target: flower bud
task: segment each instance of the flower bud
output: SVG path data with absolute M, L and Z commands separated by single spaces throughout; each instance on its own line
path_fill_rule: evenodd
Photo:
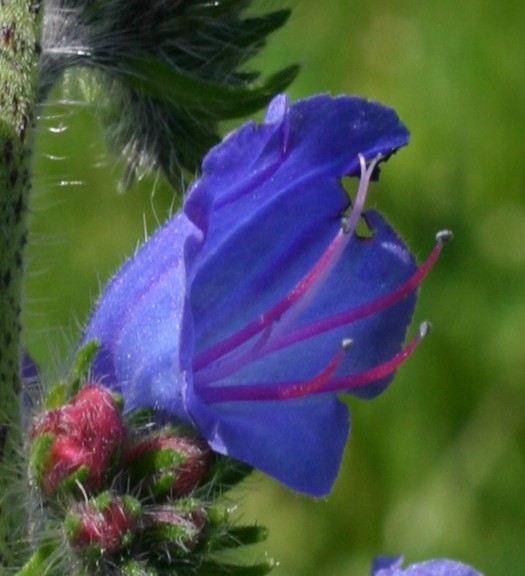
M 143 490 L 154 496 L 179 498 L 189 494 L 202 481 L 209 469 L 212 457 L 210 449 L 200 440 L 190 436 L 177 435 L 177 430 L 169 429 L 158 434 L 154 434 L 136 442 L 125 449 L 123 459 L 129 471 L 132 484 L 139 486 Z
M 144 511 L 143 518 L 145 539 L 154 547 L 166 550 L 171 555 L 186 553 L 192 550 L 197 544 L 207 523 L 207 515 L 203 507 L 192 499 L 180 501 L 175 505 L 156 506 Z
M 71 545 L 78 551 L 82 551 L 88 560 L 98 560 L 104 556 L 116 553 L 132 541 L 141 509 L 138 501 L 128 496 L 120 497 L 108 492 L 104 492 L 94 499 L 76 504 L 68 513 L 65 520 L 66 534 Z
M 120 448 L 125 431 L 119 407 L 111 393 L 105 388 L 91 384 L 84 387 L 70 403 L 60 408 L 45 412 L 34 424 L 30 436 L 32 442 L 31 449 L 31 467 L 33 476 L 44 495 L 49 496 L 60 486 L 67 489 L 76 480 L 80 481 L 87 490 L 98 490 L 102 485 L 114 454 Z

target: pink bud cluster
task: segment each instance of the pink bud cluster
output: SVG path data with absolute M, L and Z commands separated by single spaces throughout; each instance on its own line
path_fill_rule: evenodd
M 47 411 L 36 419 L 30 433 L 31 476 L 44 502 L 61 513 L 66 537 L 74 553 L 85 562 L 97 562 L 117 554 L 144 557 L 154 549 L 156 554 L 176 555 L 192 549 L 199 541 L 208 523 L 206 505 L 198 497 L 198 489 L 204 482 L 213 460 L 211 451 L 201 440 L 173 428 L 161 428 L 147 432 L 125 421 L 118 399 L 105 388 L 96 384 L 87 384 L 67 404 Z

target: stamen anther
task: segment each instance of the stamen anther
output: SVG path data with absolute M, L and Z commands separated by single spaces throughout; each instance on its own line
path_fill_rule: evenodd
M 450 230 L 440 230 L 436 235 L 436 242 L 440 243 L 441 244 L 446 243 L 452 240 L 453 238 L 453 232 Z
M 341 219 L 341 229 L 344 234 L 348 234 L 350 231 L 350 226 L 349 222 L 348 217 L 344 216 Z
M 265 349 L 265 353 L 269 353 L 319 335 L 342 326 L 347 325 L 382 311 L 395 304 L 413 292 L 419 287 L 434 265 L 440 254 L 444 245 L 452 236 L 451 232 L 447 230 L 436 233 L 437 243 L 427 259 L 405 283 L 393 291 L 387 294 L 369 302 L 331 317 L 327 317 L 308 325 L 290 331 Z M 442 236 L 443 240 L 439 241 Z
M 427 321 L 423 321 L 425 322 L 422 322 L 419 328 L 419 332 L 420 338 L 425 338 L 430 332 L 432 328 L 432 324 Z
M 353 344 L 354 341 L 353 340 L 349 338 L 346 338 L 342 340 L 342 347 L 345 352 L 349 350 Z
M 383 363 L 362 372 L 345 376 L 335 377 L 335 373 L 341 362 L 346 351 L 345 344 L 349 339 L 343 340 L 343 348 L 338 351 L 323 370 L 311 379 L 303 382 L 281 382 L 264 383 L 249 385 L 216 386 L 204 388 L 201 392 L 201 398 L 208 403 L 215 403 L 245 401 L 291 400 L 320 393 L 333 393 L 350 392 L 374 383 L 393 374 L 399 367 L 416 349 L 424 337 L 428 335 L 431 326 L 429 322 L 424 322 L 420 325 L 418 335 L 395 355 Z

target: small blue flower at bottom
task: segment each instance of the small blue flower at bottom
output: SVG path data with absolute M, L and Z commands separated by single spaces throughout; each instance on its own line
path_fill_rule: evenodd
M 379 557 L 374 561 L 371 576 L 481 576 L 483 575 L 469 566 L 457 561 L 446 559 L 436 559 L 409 565 L 406 569 L 402 569 L 403 557 Z
M 429 258 L 420 268 L 398 235 L 376 211 L 362 212 L 370 179 L 378 177 L 377 164 L 408 142 L 408 132 L 393 110 L 360 98 L 317 96 L 289 105 L 285 95 L 273 99 L 263 124 L 249 122 L 225 138 L 204 160 L 202 177 L 191 187 L 179 213 L 147 241 L 115 276 L 102 295 L 84 333 L 83 343 L 96 339 L 102 344 L 92 366 L 92 377 L 123 395 L 127 411 L 150 407 L 171 420 L 192 425 L 217 452 L 252 465 L 297 491 L 316 496 L 327 494 L 335 480 L 350 427 L 348 408 L 336 397 L 340 391 L 371 399 L 385 389 L 400 363 L 413 351 L 426 329 L 403 349 L 402 345 L 413 313 L 417 289 L 441 250 L 442 234 Z M 340 182 L 343 176 L 361 176 L 354 201 Z M 371 234 L 358 234 L 357 225 L 364 219 Z

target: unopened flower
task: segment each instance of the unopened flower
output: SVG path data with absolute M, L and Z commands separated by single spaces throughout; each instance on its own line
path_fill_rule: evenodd
M 43 493 L 48 496 L 68 480 L 79 480 L 87 490 L 95 490 L 100 488 L 110 465 L 112 457 L 119 448 L 124 436 L 124 427 L 119 407 L 112 395 L 106 388 L 90 384 L 85 386 L 73 399 L 70 403 L 60 408 L 47 411 L 35 421 L 30 433 L 31 445 L 31 462 L 32 474 Z
M 436 248 L 420 269 L 402 240 L 378 212 L 363 210 L 369 181 L 378 175 L 377 164 L 408 142 L 408 132 L 393 110 L 359 98 L 317 96 L 289 106 L 285 96 L 273 100 L 263 124 L 247 123 L 210 152 L 203 163 L 203 176 L 191 187 L 181 211 L 159 231 L 127 262 L 105 290 L 84 333 L 83 343 L 98 339 L 100 347 L 91 370 L 98 381 L 123 395 L 127 412 L 148 407 L 176 422 L 192 425 L 216 452 L 241 460 L 271 475 L 293 489 L 312 495 L 326 495 L 335 480 L 350 427 L 348 408 L 336 396 L 343 391 L 370 399 L 386 389 L 400 363 L 411 353 L 427 329 L 426 324 L 407 348 L 401 348 L 414 310 L 417 288 L 437 257 L 448 234 L 439 234 Z M 361 176 L 355 199 L 351 199 L 340 180 L 346 176 Z M 357 227 L 363 220 L 370 232 L 359 235 Z
M 168 495 L 174 498 L 186 496 L 196 488 L 208 472 L 211 462 L 211 453 L 207 445 L 200 440 L 173 430 L 167 429 L 139 439 L 126 446 L 123 453 L 123 463 L 130 477 L 132 484 L 138 486 L 141 491 L 153 496 L 162 495 Z
M 184 554 L 193 549 L 197 544 L 207 523 L 207 515 L 204 509 L 198 503 L 191 500 L 182 500 L 176 504 L 151 507 L 144 512 L 143 522 L 144 526 L 144 536 L 149 545 L 155 548 L 169 550 L 170 554 Z
M 97 560 L 105 555 L 117 553 L 122 547 L 129 545 L 133 538 L 141 510 L 139 502 L 129 496 L 121 497 L 114 495 L 109 492 L 104 492 L 94 499 L 76 504 L 67 515 L 65 521 L 66 532 L 70 544 L 87 555 L 88 559 Z
M 482 576 L 481 574 L 469 566 L 457 561 L 446 559 L 437 559 L 409 565 L 406 569 L 402 569 L 403 557 L 394 557 L 392 558 L 382 557 L 376 559 L 373 566 L 371 576 Z

